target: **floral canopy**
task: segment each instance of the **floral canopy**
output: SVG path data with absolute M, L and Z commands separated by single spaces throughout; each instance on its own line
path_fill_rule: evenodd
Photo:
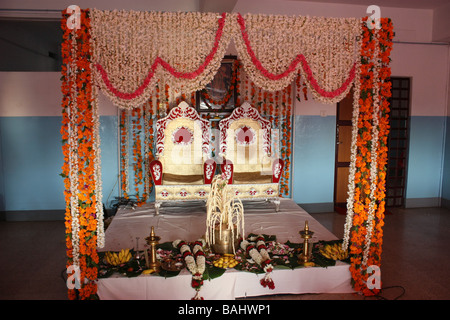
M 168 86 L 186 95 L 201 90 L 211 81 L 218 70 L 229 44 L 233 41 L 247 77 L 258 87 L 271 92 L 287 88 L 301 75 L 308 89 L 316 100 L 325 103 L 335 103 L 343 99 L 353 87 L 353 128 L 348 198 L 344 242 L 352 257 L 350 269 L 355 290 L 370 294 L 377 292 L 367 287 L 367 266 L 380 264 L 384 207 L 389 104 L 387 100 L 390 96 L 389 66 L 393 32 L 391 19 L 380 18 L 380 29 L 372 28 L 365 18 L 335 18 L 227 13 L 108 11 L 87 9 L 80 12 L 78 27 L 72 25 L 74 13 L 64 11 L 61 25 L 63 30 L 62 101 L 62 128 L 64 163 L 62 168 L 65 186 L 67 265 L 79 267 L 81 279 L 79 288 L 69 289 L 70 298 L 91 298 L 96 292 L 98 258 L 97 249 L 104 246 L 98 99 L 99 88 L 121 110 L 132 110 L 148 102 L 159 88 Z

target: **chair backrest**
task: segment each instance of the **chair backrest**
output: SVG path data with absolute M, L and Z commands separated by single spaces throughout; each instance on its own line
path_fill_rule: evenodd
M 195 109 L 183 101 L 177 106 L 171 109 L 167 116 L 157 121 L 156 126 L 156 140 L 157 158 L 161 163 L 163 168 L 164 174 L 190 176 L 196 175 L 203 176 L 204 163 L 210 156 L 210 125 L 208 120 L 201 118 Z
M 263 118 L 255 108 L 251 106 L 248 102 L 244 102 L 241 106 L 235 108 L 231 115 L 219 122 L 220 138 L 220 155 L 233 163 L 233 171 L 236 173 L 249 173 L 266 172 L 266 174 L 270 174 L 272 170 L 272 165 L 270 157 L 271 137 L 271 128 L 270 121 Z

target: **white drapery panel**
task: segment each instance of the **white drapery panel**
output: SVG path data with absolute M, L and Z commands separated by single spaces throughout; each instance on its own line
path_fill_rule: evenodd
M 360 20 L 355 18 L 330 18 L 316 17 L 260 15 L 248 14 L 244 16 L 237 14 L 235 20 L 235 31 L 234 38 L 239 56 L 247 73 L 255 84 L 267 90 L 274 91 L 283 89 L 292 82 L 300 71 L 315 99 L 328 103 L 333 103 L 341 100 L 348 92 L 355 75 L 355 64 L 359 58 L 359 48 L 357 39 L 360 35 Z
M 334 18 L 247 14 L 243 16 L 238 13 L 199 13 L 193 12 L 181 13 L 161 12 L 105 11 L 91 9 L 91 18 L 94 76 L 96 83 L 109 98 L 119 107 L 132 108 L 140 105 L 149 99 L 156 85 L 168 84 L 171 88 L 188 93 L 203 89 L 213 78 L 220 66 L 221 61 L 231 40 L 235 42 L 238 53 L 246 72 L 254 83 L 265 90 L 274 91 L 283 89 L 293 81 L 300 71 L 315 99 L 325 103 L 334 103 L 342 99 L 349 91 L 358 70 L 356 65 L 360 58 L 358 37 L 361 33 L 361 20 L 356 18 Z
M 158 83 L 169 84 L 171 88 L 180 90 L 187 93 L 199 90 L 211 81 L 216 73 L 230 41 L 231 36 L 229 19 L 225 14 L 188 12 L 184 13 L 159 12 L 111 11 L 103 11 L 91 9 L 91 21 L 93 48 L 93 57 L 95 81 L 118 107 L 136 107 L 147 101 L 150 97 L 154 88 Z

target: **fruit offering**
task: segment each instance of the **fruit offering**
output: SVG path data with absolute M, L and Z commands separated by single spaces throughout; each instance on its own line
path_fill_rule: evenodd
M 127 263 L 131 258 L 132 257 L 131 253 L 129 249 L 124 250 L 123 248 L 119 253 L 113 252 L 106 252 L 105 257 L 107 262 L 111 265 L 116 266 Z
M 320 249 L 320 253 L 325 257 L 329 259 L 336 260 L 345 260 L 348 256 L 348 251 L 342 249 L 342 245 L 339 243 L 336 243 L 332 244 L 328 244 L 324 246 Z
M 224 256 L 214 261 L 213 264 L 216 267 L 225 269 L 229 268 L 233 268 L 239 263 L 234 257 L 234 255 L 230 254 L 224 254 Z

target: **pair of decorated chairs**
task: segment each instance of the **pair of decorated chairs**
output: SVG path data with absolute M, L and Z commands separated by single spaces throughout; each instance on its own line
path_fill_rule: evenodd
M 150 172 L 155 185 L 155 210 L 158 215 L 162 202 L 202 200 L 206 201 L 208 197 L 212 180 L 216 172 L 217 164 L 210 154 L 211 127 L 208 120 L 201 118 L 195 109 L 182 101 L 178 106 L 172 108 L 167 116 L 157 121 L 156 126 L 156 144 L 157 158 L 150 163 Z M 242 200 L 272 200 L 276 206 L 276 211 L 279 211 L 279 183 L 284 163 L 281 159 L 273 159 L 270 152 L 271 144 L 271 129 L 270 122 L 262 117 L 248 102 L 234 109 L 232 114 L 219 122 L 220 148 L 220 170 L 232 187 L 236 196 Z

